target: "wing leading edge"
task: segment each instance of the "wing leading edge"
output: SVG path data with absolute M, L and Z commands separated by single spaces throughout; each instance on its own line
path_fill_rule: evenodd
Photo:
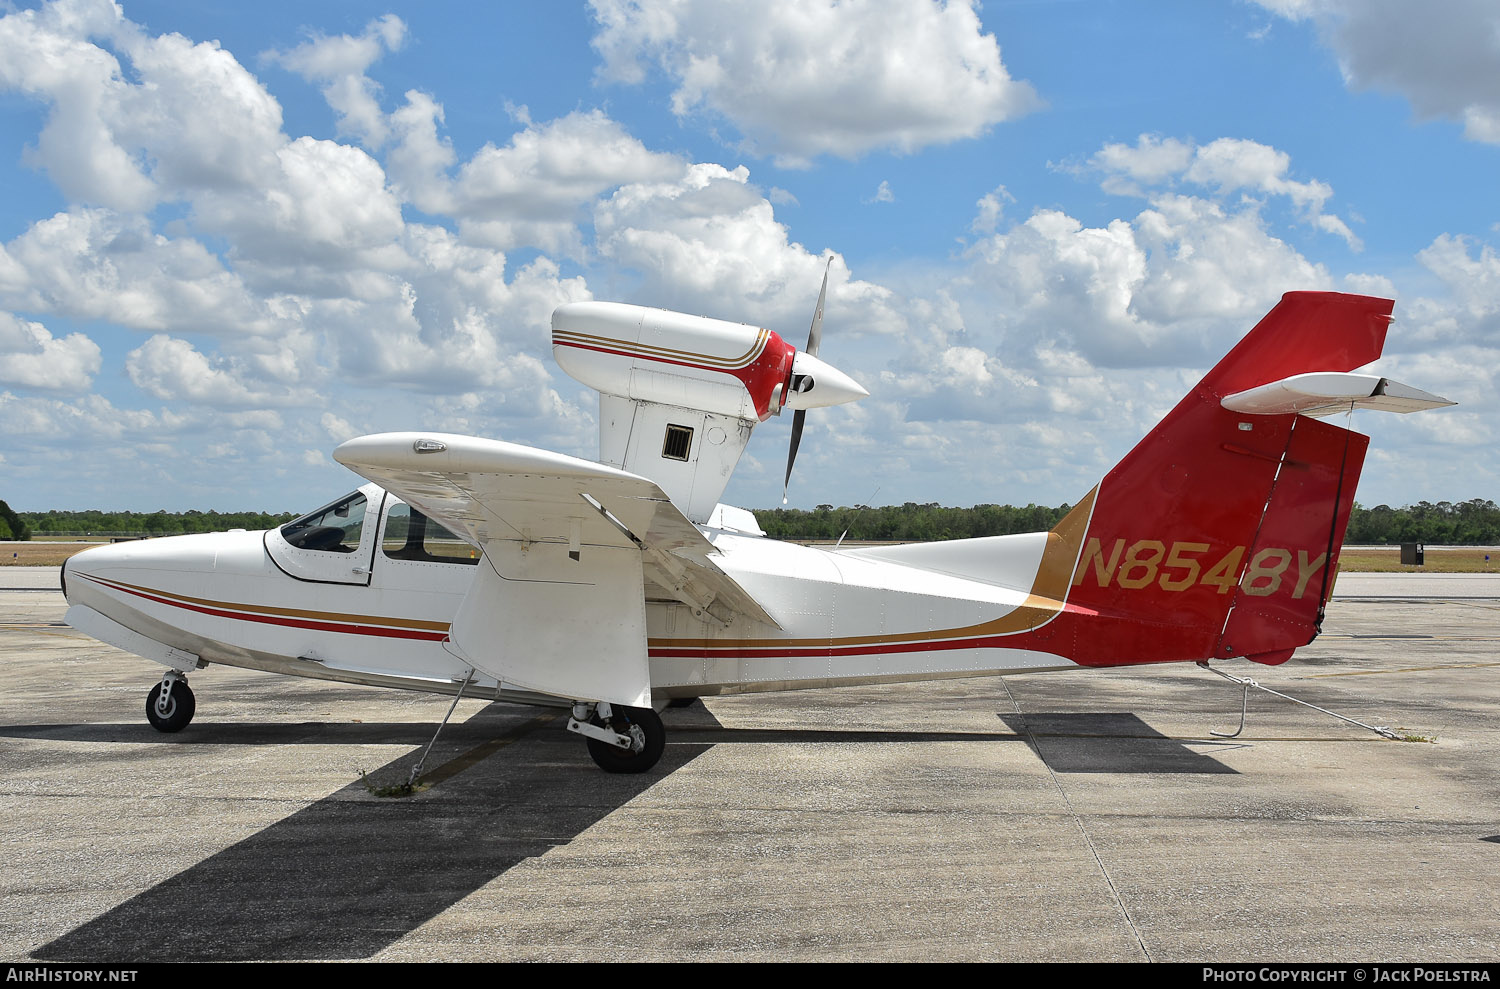
M 451 626 L 451 643 L 474 667 L 509 683 L 563 697 L 644 707 L 650 704 L 644 607 L 648 580 L 708 620 L 726 625 L 736 614 L 776 626 L 763 607 L 712 562 L 713 546 L 650 479 L 608 466 L 516 444 L 453 434 L 402 432 L 359 437 L 342 444 L 332 454 L 337 461 L 392 492 L 482 549 L 485 558 Z

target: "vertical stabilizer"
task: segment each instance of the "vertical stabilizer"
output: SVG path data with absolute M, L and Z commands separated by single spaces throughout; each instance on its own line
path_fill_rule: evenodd
M 1224 408 L 1224 397 L 1306 372 L 1346 372 L 1379 358 L 1392 308 L 1391 301 L 1352 295 L 1291 292 L 1101 481 L 1071 583 L 1069 611 L 1088 615 L 1093 634 L 1066 643 L 1066 654 L 1087 666 L 1237 656 L 1280 663 L 1316 635 L 1350 512 L 1368 440 L 1363 435 L 1292 412 L 1259 415 Z M 1074 624 L 1065 614 L 1049 628 L 1048 638 L 1069 637 Z

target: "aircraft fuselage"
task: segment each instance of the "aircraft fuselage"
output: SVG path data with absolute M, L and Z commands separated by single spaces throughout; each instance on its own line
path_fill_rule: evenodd
M 105 641 L 184 671 L 207 663 L 330 680 L 451 693 L 468 677 L 467 695 L 563 705 L 570 702 L 501 684 L 450 651 L 447 631 L 483 559 L 403 559 L 391 514 L 405 509 L 400 501 L 369 484 L 363 490 L 373 508 L 356 547 L 342 552 L 290 548 L 277 530 L 169 537 L 94 548 L 71 558 L 64 573 L 70 623 Z M 657 700 L 724 693 L 984 675 L 1075 666 L 1057 654 L 997 645 L 998 621 L 1034 625 L 1025 606 L 1048 539 L 1046 533 L 989 540 L 1010 568 L 987 581 L 704 527 L 722 569 L 761 602 L 781 627 L 735 617 L 727 624 L 649 589 L 646 610 L 652 692 Z M 562 554 L 567 546 L 539 543 L 533 552 Z M 584 546 L 578 571 L 587 574 L 589 548 Z

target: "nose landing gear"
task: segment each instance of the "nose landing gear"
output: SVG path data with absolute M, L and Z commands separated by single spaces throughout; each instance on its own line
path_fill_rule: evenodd
M 146 700 L 146 716 L 152 726 L 161 732 L 172 733 L 179 731 L 191 721 L 195 712 L 195 699 L 185 677 L 177 671 L 170 671 L 164 676 L 162 681 L 151 689 Z

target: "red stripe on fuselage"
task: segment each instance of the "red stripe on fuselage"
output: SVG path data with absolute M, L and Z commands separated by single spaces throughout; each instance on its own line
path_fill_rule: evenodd
M 241 612 L 178 601 L 152 593 L 85 574 L 78 575 L 108 588 L 158 603 L 185 610 L 217 617 L 263 624 L 361 635 L 430 641 L 441 641 L 447 638 L 446 632 L 352 624 L 264 615 L 248 612 Z
M 647 650 L 651 658 L 729 659 L 778 659 L 874 656 L 903 653 L 936 652 L 980 648 L 1008 648 L 1036 652 L 1041 650 L 1028 650 L 1017 644 L 1017 634 L 919 642 L 875 643 L 853 646 L 804 647 L 789 649 L 770 647 L 730 647 L 719 649 L 704 647 L 654 647 Z

